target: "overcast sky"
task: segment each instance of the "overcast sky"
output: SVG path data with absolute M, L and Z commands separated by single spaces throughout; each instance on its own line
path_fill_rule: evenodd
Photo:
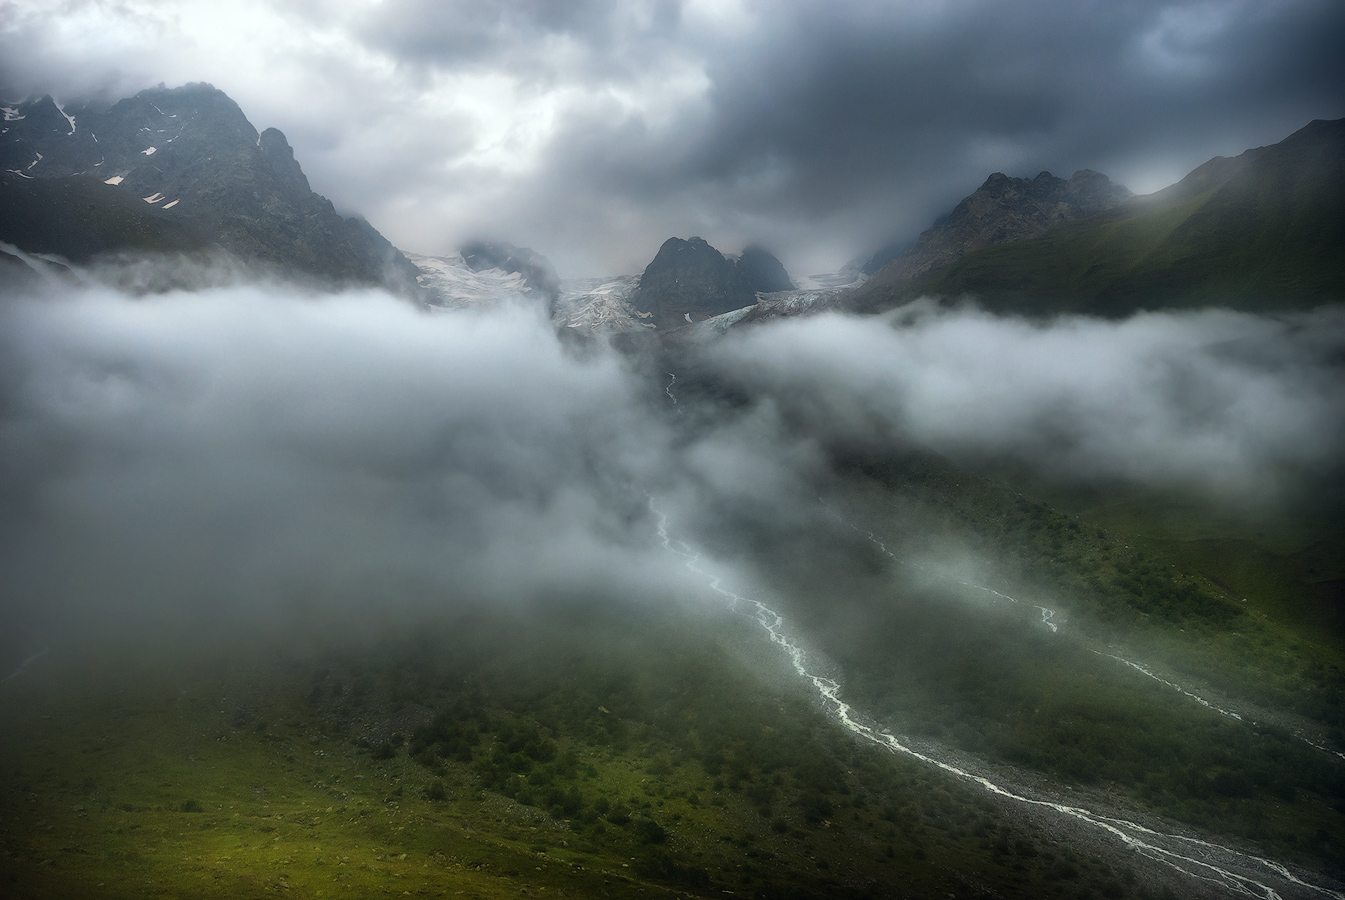
M 1274 0 L 1089 2 L 1082 0 L 851 2 L 732 2 L 728 0 L 525 0 L 449 2 L 442 0 L 173 0 L 0 0 L 0 85 L 11 98 L 51 92 L 59 101 L 99 93 L 113 99 L 162 82 L 208 81 L 235 98 L 258 130 L 273 125 L 286 133 L 313 186 L 347 212 L 363 213 L 398 246 L 413 252 L 443 254 L 473 235 L 505 239 L 548 255 L 564 276 L 640 272 L 666 237 L 700 235 L 730 253 L 755 240 L 773 249 L 794 274 L 831 270 L 893 238 L 910 239 L 996 170 L 1020 177 L 1093 168 L 1141 193 L 1164 187 L 1206 159 L 1278 141 L 1312 119 L 1345 117 L 1345 5 L 1336 0 Z

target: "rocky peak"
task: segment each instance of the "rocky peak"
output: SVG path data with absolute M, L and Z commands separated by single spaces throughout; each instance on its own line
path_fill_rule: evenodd
M 736 262 L 737 275 L 755 292 L 775 292 L 793 290 L 795 287 L 783 265 L 774 255 L 760 246 L 753 245 L 746 248 Z
M 263 157 L 268 163 L 273 174 L 281 185 L 293 193 L 303 196 L 311 194 L 311 187 L 283 133 L 276 128 L 268 128 L 259 135 L 258 146 Z
M 631 301 L 640 314 L 662 327 L 675 327 L 754 304 L 758 293 L 792 289 L 793 285 L 780 261 L 762 247 L 750 246 L 736 259 L 728 258 L 699 236 L 686 239 L 670 238 L 661 247 L 653 261 L 646 268 Z
M 1130 191 L 1101 174 L 1090 170 L 1078 170 L 1066 181 L 1044 170 L 1032 179 L 1010 177 L 1002 173 L 992 173 L 978 189 L 959 203 L 949 216 L 921 234 L 915 246 L 892 258 L 885 264 L 876 255 L 864 269 L 871 273 L 883 267 L 885 279 L 908 279 L 944 267 L 967 253 L 990 246 L 1035 237 L 1056 226 L 1103 212 L 1134 197 Z

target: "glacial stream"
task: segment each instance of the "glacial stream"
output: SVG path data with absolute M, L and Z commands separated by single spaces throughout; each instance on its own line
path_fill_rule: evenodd
M 49 652 L 49 648 L 45 648 L 23 660 L 21 663 L 12 673 L 0 680 L 0 685 L 20 676 L 30 665 L 43 657 Z
M 669 517 L 656 507 L 654 497 L 649 498 L 649 510 L 658 518 L 657 533 L 666 551 L 682 558 L 688 569 L 706 579 L 706 587 L 726 599 L 731 610 L 746 612 L 788 656 L 797 675 L 813 688 L 825 709 L 856 737 L 939 769 L 1000 798 L 1049 811 L 1095 832 L 1099 837 L 1170 868 L 1186 876 L 1236 895 L 1282 900 L 1286 897 L 1328 897 L 1345 900 L 1345 894 L 1308 882 L 1282 864 L 1195 837 L 1162 832 L 1131 821 L 1058 802 L 1030 797 L 903 743 L 901 739 L 871 722 L 840 697 L 840 683 L 809 670 L 806 651 L 787 634 L 783 617 L 761 601 L 738 595 L 722 585 L 720 578 L 701 566 L 701 554 L 668 533 Z M 1043 613 L 1042 622 L 1056 632 L 1051 611 L 1039 606 Z M 892 555 L 872 534 L 869 538 Z M 1021 602 L 991 590 L 1008 601 Z M 967 586 L 990 591 L 979 585 Z
M 1059 632 L 1058 626 L 1053 620 L 1056 612 L 1048 608 L 1010 596 L 987 586 L 955 578 L 939 572 L 932 568 L 900 558 L 870 531 L 866 531 L 842 517 L 822 500 L 823 505 L 838 522 L 861 534 L 885 555 L 899 565 L 911 568 L 936 579 L 986 593 L 996 599 L 1019 605 L 1027 605 L 1040 612 L 1042 624 L 1054 634 Z M 1117 655 L 1090 647 L 1091 652 L 1116 661 L 1151 679 L 1171 688 L 1204 707 L 1223 716 L 1254 726 L 1257 722 L 1245 719 L 1241 714 L 1214 704 L 1183 686 L 1160 676 L 1144 665 Z M 1318 743 L 1301 734 L 1294 734 L 1298 739 L 1320 751 L 1345 759 L 1345 754 Z

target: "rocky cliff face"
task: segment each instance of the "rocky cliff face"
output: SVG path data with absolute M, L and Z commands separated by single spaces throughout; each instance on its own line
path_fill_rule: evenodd
M 271 128 L 259 135 L 238 106 L 222 92 L 204 83 L 177 88 L 148 90 L 108 107 L 85 105 L 62 107 L 49 97 L 4 107 L 0 135 L 0 191 L 9 186 L 27 195 L 79 193 L 84 201 L 83 218 L 97 220 L 108 210 L 121 210 L 128 195 L 144 205 L 144 215 L 134 216 L 161 229 L 176 230 L 249 261 L 338 281 L 379 284 L 415 291 L 416 268 L 368 223 L 339 215 L 327 199 L 313 192 L 282 132 Z M 119 229 L 95 228 L 103 237 L 97 242 L 63 240 L 62 222 L 44 221 L 40 199 L 25 205 L 25 220 L 5 222 L 6 240 L 32 252 L 52 252 L 78 259 L 111 250 L 147 248 L 119 240 Z M 168 250 L 184 242 L 175 238 L 163 242 Z M 34 243 L 36 235 L 46 235 L 40 247 Z M 89 223 L 65 222 L 73 229 Z
M 646 268 L 631 302 L 638 313 L 660 327 L 673 328 L 754 304 L 758 293 L 793 289 L 793 285 L 780 261 L 763 248 L 749 247 L 737 259 L 727 258 L 700 237 L 687 239 L 671 238 L 663 244 L 655 258 Z
M 882 251 L 871 260 L 864 270 L 871 274 L 882 267 L 884 279 L 910 279 L 944 267 L 968 253 L 991 246 L 1038 236 L 1056 226 L 1103 212 L 1134 197 L 1128 189 L 1091 170 L 1079 170 L 1067 181 L 1044 171 L 1032 179 L 1012 178 L 1000 173 L 992 174 L 980 188 L 962 200 L 947 218 L 921 234 L 915 247 L 891 258 L 891 248 L 881 260 Z

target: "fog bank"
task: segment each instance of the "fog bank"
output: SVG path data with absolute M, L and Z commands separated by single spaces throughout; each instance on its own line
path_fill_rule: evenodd
M 803 411 L 811 427 L 867 439 L 904 435 L 960 460 L 1011 459 L 1044 477 L 1069 482 L 1117 482 L 1167 489 L 1194 488 L 1220 500 L 1253 505 L 1287 500 L 1339 477 L 1345 453 L 1345 311 L 1333 307 L 1306 314 L 1266 317 L 1217 310 L 1142 314 L 1123 321 L 1065 317 L 1046 323 L 994 316 L 974 308 L 946 309 L 923 300 L 876 321 L 835 315 L 780 321 L 735 334 L 709 351 L 717 371 Z
M 1332 311 L 1275 319 L 1222 312 L 1142 315 L 1120 323 L 1065 318 L 1048 325 L 917 305 L 880 320 L 824 315 L 754 326 L 702 349 L 714 376 L 742 387 L 748 402 L 716 413 L 676 416 L 662 374 L 597 343 L 581 353 L 565 349 L 535 306 L 428 312 L 374 290 L 323 294 L 290 285 L 251 282 L 133 297 L 106 287 L 54 287 L 37 296 L 0 298 L 0 634 L 0 656 L 17 660 L 70 635 L 211 638 L 232 628 L 344 628 L 480 603 L 526 605 L 558 597 L 609 598 L 624 602 L 715 601 L 680 559 L 661 549 L 648 497 L 672 517 L 676 534 L 707 554 L 706 565 L 746 588 L 780 536 L 812 546 L 816 525 L 830 518 L 817 499 L 831 440 L 919 441 L 958 459 L 1015 459 L 1053 478 L 1120 481 L 1269 503 L 1336 483 L 1345 448 L 1345 313 Z M 732 540 L 744 528 L 759 540 Z
M 646 512 L 633 483 L 644 482 L 666 452 L 667 434 L 638 397 L 639 385 L 613 353 L 567 356 L 540 314 L 521 305 L 479 313 L 431 314 L 375 291 L 313 296 L 294 287 L 255 284 L 133 299 L 99 287 L 7 303 L 0 314 L 4 364 L 0 379 L 0 455 L 3 459 L 0 549 L 5 618 L 49 630 L 76 625 L 135 628 L 179 618 L 202 630 L 235 620 L 338 613 L 344 608 L 513 600 L 567 592 L 636 593 L 677 580 L 676 568 L 629 526 Z

